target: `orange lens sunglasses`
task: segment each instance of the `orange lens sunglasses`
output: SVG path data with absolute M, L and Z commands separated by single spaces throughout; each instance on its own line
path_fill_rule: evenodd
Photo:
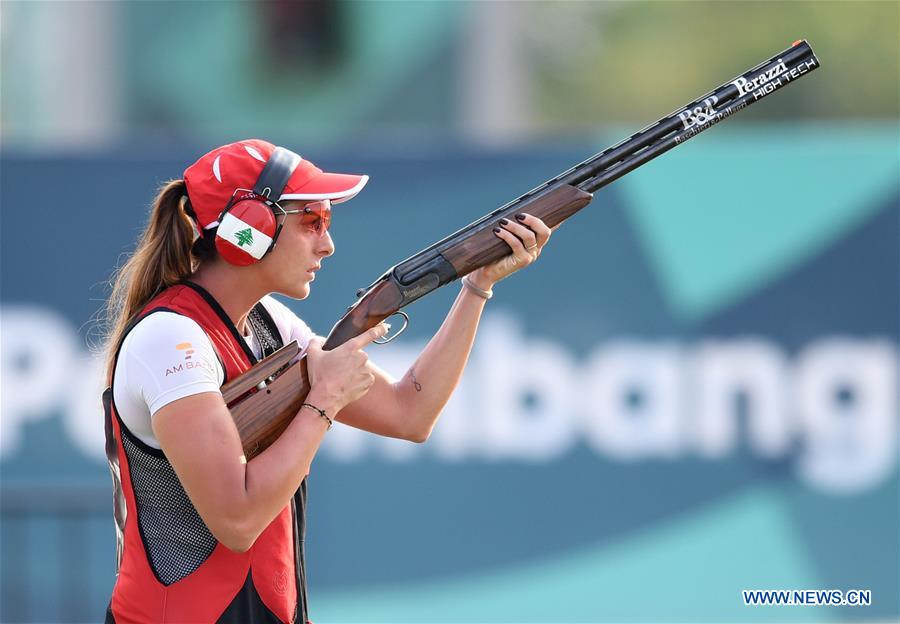
M 291 210 L 283 210 L 282 214 L 301 214 L 301 223 L 308 228 L 321 236 L 328 230 L 331 222 L 331 201 L 326 199 L 312 202 L 299 209 Z

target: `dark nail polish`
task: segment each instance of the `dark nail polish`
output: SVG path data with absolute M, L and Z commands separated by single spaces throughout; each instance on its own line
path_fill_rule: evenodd
M 520 221 L 524 221 L 525 217 L 525 215 L 523 214 L 519 214 L 515 215 L 515 218 Z
M 505 225 L 509 223 L 509 221 L 508 220 L 504 218 L 505 219 L 502 219 L 498 222 L 502 225 Z
M 499 227 L 495 227 L 493 230 L 494 233 L 500 233 L 501 229 Z

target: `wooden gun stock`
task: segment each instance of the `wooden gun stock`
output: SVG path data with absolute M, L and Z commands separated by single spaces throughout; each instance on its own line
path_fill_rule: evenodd
M 246 459 L 249 461 L 271 445 L 287 427 L 299 410 L 310 390 L 305 356 L 295 363 L 291 361 L 300 353 L 299 344 L 294 341 L 258 363 L 243 374 L 223 385 L 222 394 L 238 429 Z

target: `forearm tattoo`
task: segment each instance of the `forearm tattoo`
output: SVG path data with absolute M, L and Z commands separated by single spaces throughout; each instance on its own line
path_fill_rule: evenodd
M 412 379 L 413 384 L 417 392 L 421 392 L 422 388 L 422 385 L 417 381 L 414 370 L 410 370 L 410 375 Z

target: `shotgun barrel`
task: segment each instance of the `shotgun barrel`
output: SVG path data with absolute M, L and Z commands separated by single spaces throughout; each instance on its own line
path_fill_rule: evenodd
M 808 43 L 801 39 L 790 47 L 620 142 L 576 165 L 392 267 L 367 288 L 358 291 L 359 299 L 334 326 L 324 346 L 330 349 L 363 332 L 424 295 L 508 254 L 508 245 L 491 233 L 500 220 L 526 211 L 552 226 L 557 225 L 589 204 L 594 192 L 732 115 L 819 67 L 819 62 Z

